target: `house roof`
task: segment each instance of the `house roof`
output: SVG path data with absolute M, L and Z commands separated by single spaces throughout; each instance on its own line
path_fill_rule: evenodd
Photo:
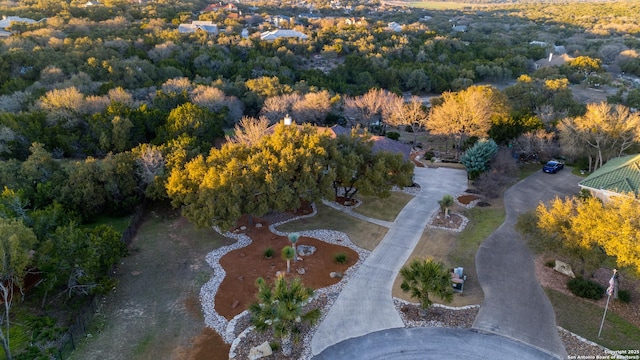
M 615 158 L 610 160 L 604 165 L 579 183 L 579 186 L 599 190 L 606 190 L 617 193 L 627 193 L 632 192 L 636 197 L 640 197 L 640 154 Z
M 210 21 L 194 21 L 190 24 L 180 24 L 177 30 L 181 33 L 192 33 L 198 31 L 196 30 L 201 30 L 211 34 L 218 34 L 218 28 L 216 24 L 214 24 Z
M 567 54 L 558 54 L 560 55 L 549 54 L 551 55 L 547 58 L 536 61 L 535 64 L 540 67 L 559 66 L 563 65 L 564 64 L 573 59 L 572 57 Z
M 382 151 L 385 151 L 402 154 L 404 159 L 407 161 L 409 160 L 411 151 L 411 146 L 389 138 L 382 136 L 370 136 L 373 143 L 372 149 L 374 153 Z M 335 125 L 329 128 L 319 128 L 329 132 L 334 137 L 340 136 L 342 135 L 346 136 L 350 136 L 352 130 L 348 128 L 339 125 Z
M 20 16 L 2 16 L 2 18 L 0 21 L 0 29 L 4 29 L 11 26 L 12 23 L 21 23 L 32 24 L 41 21 L 41 20 L 37 21 L 32 19 L 19 17 Z
M 289 38 L 294 37 L 305 41 L 308 37 L 307 35 L 301 32 L 293 30 L 283 29 L 279 29 L 277 30 L 269 31 L 261 33 L 261 40 L 275 40 L 279 38 Z

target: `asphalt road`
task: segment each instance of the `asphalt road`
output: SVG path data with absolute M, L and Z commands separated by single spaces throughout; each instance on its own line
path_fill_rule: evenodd
M 334 360 L 339 359 L 362 360 L 390 359 L 397 360 L 426 360 L 430 359 L 445 360 L 515 360 L 534 360 L 555 359 L 554 356 L 522 343 L 493 334 L 479 332 L 469 329 L 437 328 L 400 328 L 376 332 L 357 338 L 349 339 L 335 346 L 329 348 L 313 359 L 316 360 Z
M 520 234 L 514 228 L 519 215 L 536 207 L 541 201 L 545 202 L 557 196 L 562 197 L 577 194 L 579 190 L 577 184 L 581 178 L 571 174 L 569 168 L 554 174 L 546 174 L 541 171 L 533 174 L 507 190 L 504 196 L 506 215 L 506 220 L 498 229 L 483 242 L 476 255 L 476 265 L 479 281 L 484 293 L 484 301 L 473 325 L 474 329 L 491 332 L 521 341 L 544 350 L 561 358 L 567 358 L 567 353 L 557 332 L 555 314 L 549 301 L 537 280 L 534 269 L 534 258 Z

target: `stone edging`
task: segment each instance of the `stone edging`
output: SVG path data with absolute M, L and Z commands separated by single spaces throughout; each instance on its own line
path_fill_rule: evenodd
M 252 241 L 247 235 L 228 232 L 222 234 L 219 229 L 213 228 L 225 237 L 236 239 L 235 243 L 215 249 L 206 255 L 206 262 L 215 270 L 212 278 L 201 288 L 200 295 L 201 306 L 204 314 L 205 325 L 213 329 L 220 334 L 225 342 L 229 344 L 240 342 L 235 336 L 235 325 L 240 318 L 248 314 L 246 310 L 229 321 L 215 311 L 215 295 L 226 274 L 219 262 L 221 257 L 234 250 L 248 246 Z M 344 273 L 342 280 L 338 283 L 315 291 L 315 296 L 323 295 L 328 296 L 329 300 L 325 310 L 331 306 L 348 280 L 369 255 L 370 251 L 363 249 L 352 243 L 347 234 L 332 230 L 311 230 L 298 232 L 301 236 L 311 237 L 332 244 L 348 247 L 357 252 L 360 259 Z M 288 222 L 314 216 L 317 212 L 316 206 L 312 204 L 312 213 L 269 225 L 269 230 L 277 235 L 284 236 L 289 235 L 274 228 Z M 324 311 L 321 320 L 327 315 Z M 310 332 L 311 336 L 315 333 L 315 329 Z M 250 331 L 248 327 L 243 333 Z M 305 337 L 304 341 L 310 340 Z
M 428 228 L 438 229 L 457 232 L 461 232 L 465 228 L 469 221 L 469 219 L 459 213 L 451 212 L 451 214 L 454 214 L 461 217 L 462 218 L 462 222 L 458 228 L 450 228 L 448 227 L 431 225 L 432 221 L 438 216 L 439 212 L 440 211 L 436 211 L 431 217 L 427 225 Z

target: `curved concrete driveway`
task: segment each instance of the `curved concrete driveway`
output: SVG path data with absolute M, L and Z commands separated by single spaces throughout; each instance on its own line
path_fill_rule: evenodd
M 498 334 L 521 341 L 544 350 L 561 358 L 567 358 L 567 353 L 557 332 L 555 314 L 550 303 L 538 282 L 534 270 L 534 260 L 523 239 L 514 227 L 520 214 L 533 209 L 542 201 L 548 201 L 557 195 L 561 197 L 577 193 L 580 178 L 571 174 L 569 168 L 554 175 L 546 174 L 540 171 L 530 176 L 507 190 L 504 196 L 506 215 L 506 221 L 483 242 L 476 255 L 476 266 L 479 281 L 484 293 L 484 300 L 474 324 L 473 328 Z
M 466 171 L 447 168 L 415 168 L 414 181 L 421 186 L 421 191 L 401 211 L 382 241 L 367 259 L 341 292 L 338 298 L 319 327 L 312 340 L 312 354 L 317 355 L 327 348 L 344 340 L 381 330 L 404 327 L 403 323 L 394 306 L 392 296 L 392 287 L 399 270 L 408 258 L 419 240 L 430 217 L 439 207 L 438 202 L 445 194 L 456 195 L 464 191 L 467 185 Z
M 383 359 L 404 360 L 445 359 L 457 360 L 461 359 L 468 360 L 533 360 L 554 359 L 555 357 L 540 350 L 495 334 L 481 333 L 470 329 L 448 328 L 401 328 L 372 333 L 359 338 L 349 339 L 336 346 L 332 346 L 313 359 L 316 360 L 357 359 L 370 360 Z

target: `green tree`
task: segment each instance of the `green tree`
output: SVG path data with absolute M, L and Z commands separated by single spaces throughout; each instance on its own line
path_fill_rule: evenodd
M 4 307 L 4 313 L 0 320 L 0 339 L 5 353 L 6 359 L 12 359 L 10 347 L 10 310 L 12 305 L 12 301 L 15 299 L 14 290 L 17 289 L 22 293 L 23 281 L 26 274 L 27 268 L 30 263 L 30 252 L 37 241 L 36 237 L 31 229 L 27 228 L 21 220 L 13 219 L 0 219 L 0 261 L 2 266 L 0 270 L 0 290 Z
M 110 290 L 114 284 L 108 272 L 126 252 L 126 245 L 120 241 L 121 234 L 109 226 L 101 225 L 91 229 L 80 228 L 74 222 L 64 226 L 59 226 L 48 238 L 39 249 L 36 260 L 45 280 L 44 287 L 47 291 L 60 289 L 62 294 L 67 293 L 70 298 L 73 294 L 86 295 L 96 293 L 104 293 Z
M 487 140 L 479 140 L 474 146 L 467 150 L 460 160 L 462 164 L 464 164 L 467 170 L 470 179 L 475 179 L 483 172 L 489 170 L 491 161 L 498 150 L 497 144 L 491 139 Z
M 433 303 L 429 296 L 431 294 L 437 296 L 449 304 L 453 299 L 453 292 L 451 284 L 451 274 L 445 269 L 443 264 L 430 259 L 425 260 L 415 259 L 399 271 L 403 279 L 401 286 L 402 292 L 409 292 L 411 296 L 419 300 L 422 309 L 428 309 Z
M 301 329 L 300 326 L 305 323 L 311 325 L 315 324 L 321 315 L 320 310 L 316 308 L 305 312 L 303 307 L 313 295 L 313 289 L 304 286 L 299 278 L 295 278 L 288 282 L 283 276 L 276 278 L 272 287 L 261 277 L 256 280 L 258 291 L 256 297 L 257 301 L 248 307 L 251 314 L 251 321 L 258 331 L 264 331 L 269 328 L 273 329 L 275 336 L 283 341 L 283 353 L 290 352 L 290 339 L 293 334 L 294 340 L 298 340 Z

